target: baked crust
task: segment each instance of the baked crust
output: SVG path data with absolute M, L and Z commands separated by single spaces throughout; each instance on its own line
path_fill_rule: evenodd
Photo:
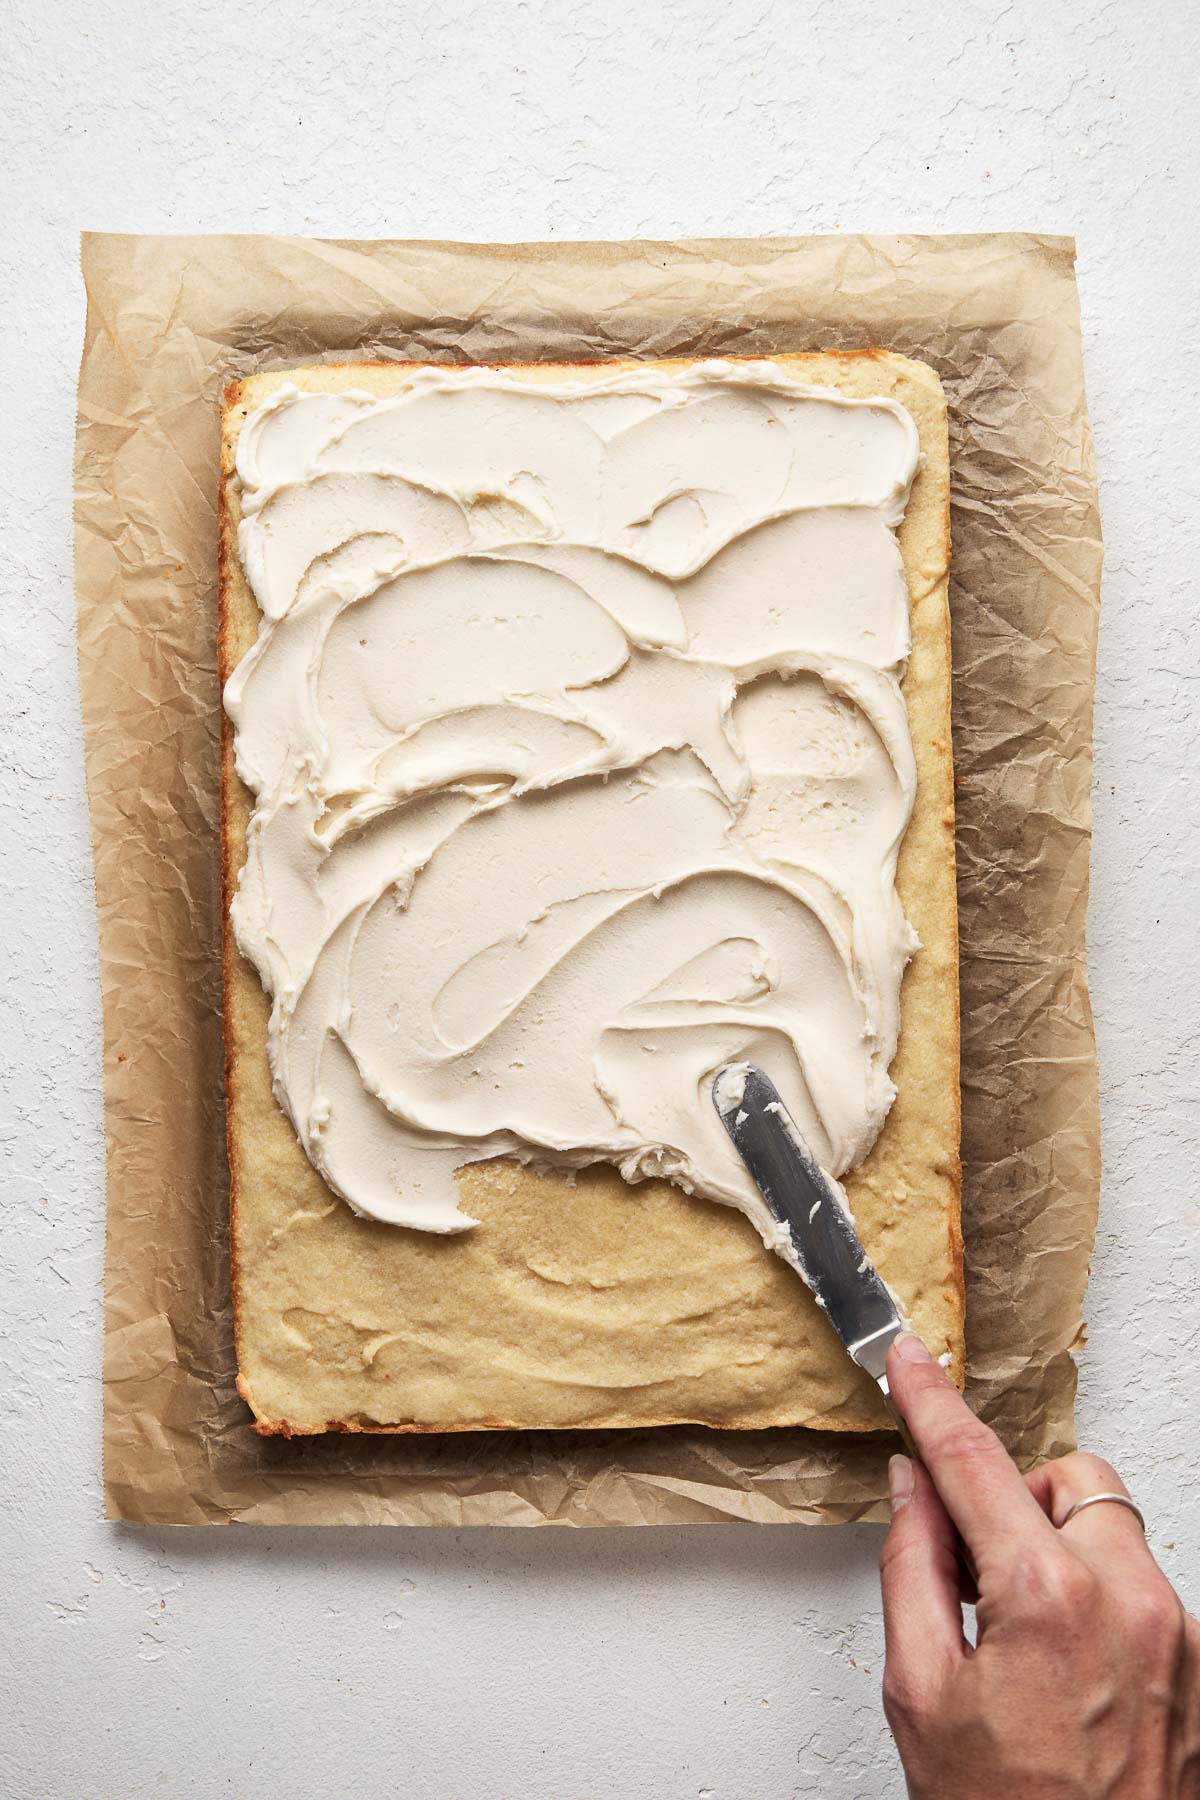
M 232 727 L 223 715 L 221 836 L 225 1055 L 233 1292 L 240 1389 L 260 1433 L 403 1432 L 587 1427 L 622 1428 L 690 1422 L 731 1430 L 791 1425 L 833 1430 L 878 1430 L 889 1424 L 875 1385 L 852 1365 L 804 1287 L 740 1214 L 654 1180 L 632 1188 L 605 1166 L 568 1179 L 535 1175 L 503 1160 L 462 1171 L 464 1204 L 481 1227 L 444 1239 L 356 1217 L 311 1167 L 272 1093 L 266 1055 L 267 997 L 235 943 L 228 910 L 243 859 L 252 799 L 234 772 Z M 929 366 L 881 350 L 774 357 L 807 382 L 859 397 L 887 395 L 906 405 L 917 425 L 924 459 L 898 536 L 910 597 L 913 648 L 904 684 L 917 768 L 917 801 L 898 865 L 897 890 L 923 945 L 904 979 L 900 1046 L 891 1068 L 899 1094 L 871 1155 L 845 1181 L 864 1243 L 935 1354 L 948 1354 L 951 1376 L 962 1385 L 964 1312 L 960 1221 L 958 964 L 950 710 L 949 467 L 945 397 Z M 247 415 L 283 382 L 311 391 L 391 391 L 415 365 L 350 363 L 274 372 L 231 383 L 224 396 L 220 480 L 219 665 L 222 684 L 258 634 L 259 612 L 237 558 L 236 438 Z M 508 366 L 529 381 L 606 376 L 631 363 Z

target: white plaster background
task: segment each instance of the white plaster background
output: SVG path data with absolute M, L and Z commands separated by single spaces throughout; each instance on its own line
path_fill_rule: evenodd
M 98 1438 L 103 1187 L 99 1018 L 91 872 L 77 710 L 69 513 L 73 394 L 83 319 L 76 232 L 229 230 L 500 239 L 1028 228 L 1076 233 L 1108 553 L 1100 656 L 1091 956 L 1102 1059 L 1106 1174 L 1080 1410 L 1081 1438 L 1119 1463 L 1149 1513 L 1155 1547 L 1194 1608 L 1200 1602 L 1195 1308 L 1200 728 L 1196 189 L 1199 15 L 1187 0 L 932 0 L 917 10 L 850 0 L 419 2 L 46 1 L 4 9 L 0 460 L 0 885 L 4 1180 L 0 1230 L 0 1648 L 5 1658 L 0 1790 L 6 1800 L 125 1800 L 126 1796 L 404 1795 L 410 1800 L 875 1800 L 904 1792 L 878 1705 L 881 1639 L 874 1565 L 881 1533 L 725 1527 L 615 1533 L 244 1531 L 145 1532 L 101 1523 Z

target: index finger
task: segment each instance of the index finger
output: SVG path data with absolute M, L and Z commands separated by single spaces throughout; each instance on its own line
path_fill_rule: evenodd
M 886 1364 L 890 1392 L 942 1500 L 978 1568 L 1040 1537 L 1054 1537 L 1052 1527 L 997 1437 L 972 1412 L 920 1339 L 906 1332 L 892 1343 Z

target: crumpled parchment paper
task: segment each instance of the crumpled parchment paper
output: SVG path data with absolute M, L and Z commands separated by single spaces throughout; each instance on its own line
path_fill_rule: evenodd
M 961 949 L 963 1128 L 969 1398 L 1024 1465 L 1069 1450 L 1083 1295 L 1096 1222 L 1099 1164 L 1097 1081 L 1085 962 L 1091 722 L 1101 543 L 1070 240 L 1024 235 L 509 245 L 86 235 L 82 254 L 89 309 L 79 386 L 75 489 L 79 654 L 104 1003 L 108 1201 L 104 1448 L 108 1515 L 151 1523 L 643 1524 L 725 1520 L 832 1522 L 882 1517 L 888 1437 L 673 1429 L 623 1433 L 508 1433 L 396 1438 L 258 1439 L 236 1391 L 227 1261 L 219 938 L 216 521 L 219 394 L 231 376 L 318 359 L 526 360 L 735 354 L 877 346 L 924 358 L 939 370 L 951 401 L 954 699 Z

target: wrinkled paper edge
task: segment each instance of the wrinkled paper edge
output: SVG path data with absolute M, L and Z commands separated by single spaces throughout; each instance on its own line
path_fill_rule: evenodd
M 225 1522 L 584 1526 L 724 1521 L 831 1523 L 883 1518 L 888 1437 L 687 1427 L 615 1433 L 478 1433 L 429 1438 L 258 1439 L 235 1389 L 228 1283 L 220 1012 L 215 554 L 219 391 L 232 376 L 319 359 L 542 360 L 881 347 L 923 357 L 942 372 L 951 405 L 955 742 L 963 983 L 964 1218 L 969 1398 L 1025 1466 L 1072 1448 L 1075 1364 L 1099 1192 L 1099 1117 L 1084 938 L 1090 810 L 1091 730 L 1101 546 L 1071 240 L 1026 234 L 496 246 L 257 237 L 143 237 L 87 233 L 81 248 L 88 312 L 79 384 L 75 487 L 79 667 L 100 938 L 108 1186 L 104 1402 L 107 1516 L 161 1525 Z

